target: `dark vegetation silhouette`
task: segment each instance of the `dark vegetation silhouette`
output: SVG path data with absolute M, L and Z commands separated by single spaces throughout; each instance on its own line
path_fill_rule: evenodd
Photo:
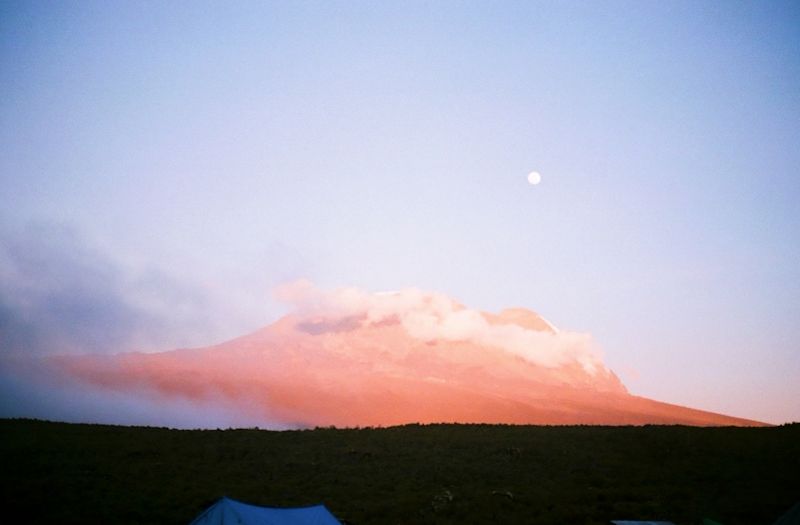
M 376 429 L 321 429 L 277 432 L 254 429 L 224 430 L 185 430 L 58 423 L 0 419 L 0 458 L 4 515 L 25 517 L 28 523 L 186 524 L 222 494 L 250 503 L 274 506 L 293 506 L 324 502 L 335 515 L 348 524 L 466 523 L 607 524 L 610 519 L 668 519 L 678 524 L 699 524 L 704 516 L 728 525 L 769 525 L 800 497 L 800 423 L 770 428 L 703 428 L 676 426 L 615 427 L 572 426 L 556 427 L 484 425 L 413 425 Z

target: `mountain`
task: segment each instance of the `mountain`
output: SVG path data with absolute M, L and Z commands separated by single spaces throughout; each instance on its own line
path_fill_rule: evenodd
M 628 424 L 757 425 L 761 423 L 664 403 L 631 395 L 613 372 L 606 368 L 588 335 L 560 331 L 536 313 L 519 307 L 494 314 L 468 309 L 445 296 L 412 290 L 387 294 L 343 293 L 301 299 L 295 312 L 252 334 L 210 347 L 162 352 L 52 357 L 50 363 L 79 381 L 115 391 L 148 391 L 169 399 L 182 398 L 212 404 L 220 400 L 270 421 L 299 426 L 384 426 L 411 423 L 452 422 L 534 424 Z

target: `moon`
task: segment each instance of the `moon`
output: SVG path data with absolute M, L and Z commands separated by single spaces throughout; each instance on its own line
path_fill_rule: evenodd
M 540 174 L 536 171 L 532 171 L 528 174 L 527 179 L 530 185 L 537 185 L 541 182 L 542 178 Z

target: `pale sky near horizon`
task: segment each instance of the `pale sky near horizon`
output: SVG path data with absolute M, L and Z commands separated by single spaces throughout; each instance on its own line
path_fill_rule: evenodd
M 629 2 L 123 2 L 3 2 L 0 7 L 0 339 L 6 351 L 109 351 L 209 344 L 263 326 L 284 312 L 269 290 L 292 279 L 308 278 L 322 288 L 353 286 L 374 291 L 414 287 L 444 293 L 476 309 L 528 306 L 564 329 L 591 333 L 604 351 L 606 361 L 633 393 L 655 399 L 775 423 L 800 420 L 800 49 L 800 4 L 793 2 L 636 2 Z M 533 169 L 543 176 L 535 187 L 526 178 Z

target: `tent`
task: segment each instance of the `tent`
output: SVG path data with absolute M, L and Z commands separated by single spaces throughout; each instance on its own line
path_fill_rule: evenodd
M 285 508 L 261 507 L 240 502 L 224 496 L 207 509 L 192 521 L 190 525 L 342 525 L 327 508 L 321 504 L 307 507 Z

